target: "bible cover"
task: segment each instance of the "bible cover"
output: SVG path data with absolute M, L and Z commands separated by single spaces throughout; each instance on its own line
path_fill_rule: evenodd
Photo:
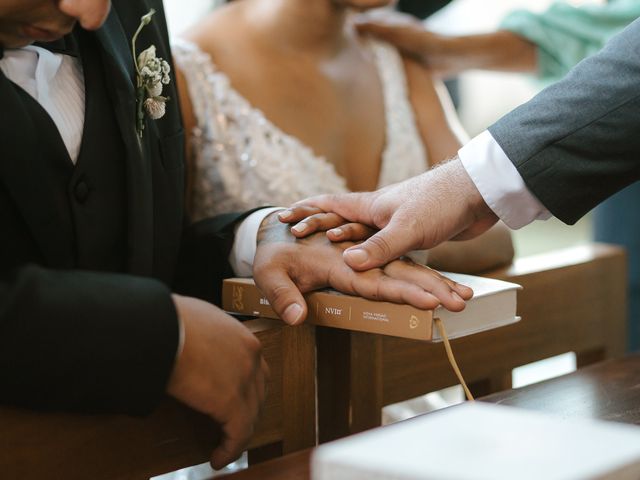
M 468 302 L 464 311 L 456 313 L 450 312 L 440 307 L 434 310 L 421 310 L 411 306 L 370 300 L 342 294 L 333 290 L 324 290 L 312 292 L 305 295 L 309 313 L 306 321 L 315 325 L 338 328 L 426 341 L 441 341 L 440 337 L 433 325 L 433 318 L 441 318 L 451 339 L 495 328 L 517 322 L 516 309 L 517 290 L 521 288 L 519 285 L 494 279 L 458 274 L 444 273 L 448 278 L 468 286 L 474 290 L 474 297 Z M 223 286 L 223 309 L 229 312 L 244 315 L 269 318 L 278 318 L 266 298 L 251 279 L 243 278 L 225 279 Z

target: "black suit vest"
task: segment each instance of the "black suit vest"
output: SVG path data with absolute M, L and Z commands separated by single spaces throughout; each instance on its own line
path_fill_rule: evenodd
M 84 132 L 79 156 L 74 166 L 57 127 L 44 109 L 24 91 L 20 90 L 25 106 L 36 124 L 42 148 L 48 152 L 46 163 L 40 166 L 44 171 L 32 173 L 51 179 L 57 210 L 65 213 L 62 228 L 68 230 L 73 241 L 74 265 L 55 265 L 61 267 L 103 271 L 126 271 L 126 202 L 125 151 L 105 82 L 105 72 L 101 63 L 97 43 L 93 36 L 78 29 L 77 35 L 82 36 L 80 43 L 86 95 Z

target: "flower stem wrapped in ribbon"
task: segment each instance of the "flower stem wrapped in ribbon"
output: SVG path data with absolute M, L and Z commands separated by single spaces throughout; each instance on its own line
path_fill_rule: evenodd
M 141 18 L 141 22 L 132 40 L 132 53 L 137 75 L 136 93 L 137 97 L 136 122 L 138 136 L 142 137 L 145 126 L 145 116 L 149 117 L 153 120 L 161 119 L 166 114 L 166 104 L 170 99 L 162 95 L 164 86 L 169 84 L 171 80 L 169 75 L 171 71 L 170 64 L 156 55 L 156 46 L 152 45 L 137 55 L 136 45 L 138 38 L 144 27 L 150 24 L 156 11 L 152 9 Z

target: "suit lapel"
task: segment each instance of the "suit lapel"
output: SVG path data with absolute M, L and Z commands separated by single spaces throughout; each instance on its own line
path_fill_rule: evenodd
M 66 198 L 57 192 L 56 179 L 49 177 L 50 167 L 49 161 L 51 154 L 43 144 L 42 138 L 44 134 L 37 126 L 16 87 L 0 72 L 0 97 L 2 104 L 2 115 L 0 115 L 0 145 L 2 145 L 2 158 L 0 162 L 0 178 L 15 201 L 16 205 L 38 244 L 48 265 L 57 268 L 72 268 L 74 264 L 74 239 L 72 222 Z
M 128 229 L 128 266 L 131 273 L 142 275 L 151 275 L 153 268 L 153 204 L 152 169 L 150 156 L 144 153 L 148 150 L 146 136 L 141 140 L 137 135 L 135 118 L 136 108 L 136 101 L 134 84 L 135 78 L 135 71 L 129 39 L 118 16 L 116 9 L 112 8 L 111 12 L 105 24 L 96 34 L 102 52 L 102 59 L 107 77 L 109 92 L 126 150 Z

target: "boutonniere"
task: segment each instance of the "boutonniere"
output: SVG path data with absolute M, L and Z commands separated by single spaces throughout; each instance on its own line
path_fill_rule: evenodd
M 137 39 L 144 27 L 150 24 L 156 11 L 152 9 L 141 18 L 141 22 L 132 40 L 132 52 L 136 70 L 137 86 L 137 98 L 136 121 L 138 136 L 143 137 L 145 115 L 154 120 L 162 119 L 166 112 L 166 104 L 170 98 L 162 96 L 164 85 L 168 85 L 171 80 L 169 74 L 171 70 L 169 63 L 156 55 L 156 47 L 152 45 L 138 55 L 136 48 Z

